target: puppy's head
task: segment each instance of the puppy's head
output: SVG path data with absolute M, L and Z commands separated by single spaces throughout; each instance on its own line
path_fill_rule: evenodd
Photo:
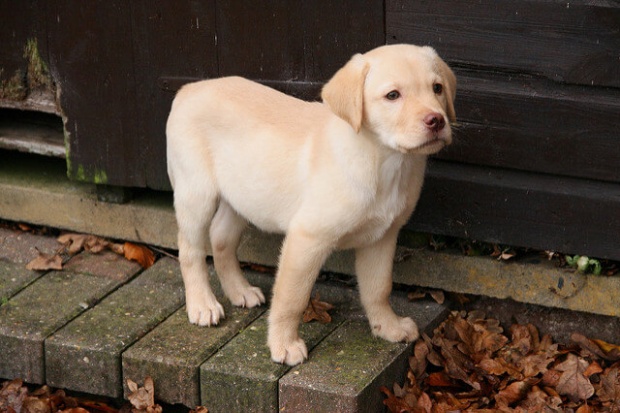
M 452 142 L 451 122 L 455 122 L 454 102 L 456 90 L 456 78 L 451 70 L 432 48 L 409 45 L 390 45 L 377 48 L 362 55 L 355 55 L 324 87 L 322 93 L 323 100 L 334 113 L 349 123 L 357 133 L 364 129 L 378 137 L 383 144 L 404 153 L 433 154 Z

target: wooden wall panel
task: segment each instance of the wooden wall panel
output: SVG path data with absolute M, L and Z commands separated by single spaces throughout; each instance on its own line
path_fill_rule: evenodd
M 386 0 L 386 36 L 389 43 L 402 42 L 420 44 L 431 44 L 456 64 L 493 70 L 497 69 L 546 77 L 555 81 L 592 86 L 605 86 L 620 87 L 620 67 L 618 56 L 620 45 L 620 3 L 616 1 L 567 1 L 547 0 L 525 1 L 503 0 L 481 0 L 476 2 L 456 0 L 429 1 L 407 0 Z
M 69 135 L 68 174 L 74 179 L 112 185 L 169 189 L 166 167 L 165 138 L 165 123 L 174 94 L 160 83 L 160 78 L 170 75 L 198 78 L 211 77 L 217 75 L 217 58 L 215 48 L 214 2 L 192 2 L 140 1 L 128 3 L 123 1 L 99 1 L 87 3 L 66 0 L 50 3 L 48 17 L 51 66 L 61 90 L 60 101 Z
M 36 63 L 46 65 L 49 61 L 46 20 L 46 11 L 45 2 L 38 0 L 25 0 L 20 2 L 0 1 L 0 108 L 11 108 L 56 113 L 57 109 L 54 100 L 53 85 L 39 84 L 29 85 L 28 74 L 29 59 L 26 55 L 26 47 L 30 44 L 35 45 L 41 61 Z
M 239 75 L 261 81 L 279 89 L 314 100 L 321 83 L 326 81 L 355 53 L 364 52 L 385 43 L 385 32 L 383 14 L 383 2 L 378 0 L 315 1 L 309 0 L 294 2 L 283 0 L 265 0 L 248 2 L 238 0 L 217 2 L 218 54 L 220 76 Z
M 580 86 L 559 86 L 548 80 L 525 77 L 496 75 L 488 73 L 460 71 L 456 108 L 459 125 L 456 130 L 454 144 L 438 155 L 442 159 L 467 163 L 616 182 L 620 182 L 620 137 L 618 130 L 620 115 L 620 90 L 595 88 Z
M 435 160 L 430 165 L 420 201 L 407 227 L 415 230 L 503 244 L 620 260 L 620 251 L 617 240 L 620 229 L 620 185 L 600 182 L 465 165 Z
M 166 167 L 165 126 L 175 92 L 165 83 L 170 79 L 190 78 L 199 79 L 216 77 L 218 72 L 217 63 L 215 24 L 215 1 L 193 1 L 142 0 L 131 2 L 132 10 L 132 35 L 134 62 L 133 66 L 136 82 L 138 132 L 135 137 L 143 145 L 136 164 L 144 170 L 145 181 L 144 186 L 160 189 L 170 188 Z
M 68 173 L 71 178 L 105 184 L 120 185 L 130 182 L 142 187 L 146 181 L 143 168 L 138 165 L 142 144 L 135 137 L 139 134 L 136 114 L 136 86 L 133 69 L 133 54 L 131 44 L 131 22 L 130 9 L 124 1 L 116 0 L 88 2 L 79 2 L 68 0 L 60 0 L 49 3 L 47 13 L 49 34 L 50 66 L 60 89 L 60 106 L 66 118 L 65 126 L 69 136 Z

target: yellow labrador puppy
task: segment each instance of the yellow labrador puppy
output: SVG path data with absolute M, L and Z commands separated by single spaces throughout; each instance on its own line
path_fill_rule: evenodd
M 357 274 L 361 299 L 374 334 L 390 341 L 413 341 L 419 336 L 413 319 L 396 316 L 389 303 L 392 281 L 392 265 L 398 231 L 407 221 L 419 198 L 428 155 L 435 153 L 451 142 L 450 121 L 454 121 L 455 76 L 432 48 L 409 45 L 389 45 L 356 55 L 323 87 L 322 102 L 304 102 L 243 78 L 232 77 L 196 82 L 183 87 L 174 100 L 167 125 L 168 173 L 174 189 L 174 202 L 179 229 L 178 240 L 180 263 L 186 290 L 186 303 L 190 323 L 215 326 L 225 314 L 210 287 L 205 259 L 209 234 L 216 270 L 226 295 L 235 306 L 254 307 L 266 302 L 263 293 L 244 278 L 236 256 L 241 234 L 248 222 L 265 231 L 285 233 L 269 317 L 268 343 L 273 361 L 294 365 L 307 358 L 307 347 L 298 334 L 298 326 L 320 268 L 330 253 L 338 249 L 355 249 Z

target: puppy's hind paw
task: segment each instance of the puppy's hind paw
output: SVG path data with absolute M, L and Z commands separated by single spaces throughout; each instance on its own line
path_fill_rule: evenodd
M 294 366 L 299 364 L 308 358 L 308 350 L 303 340 L 299 338 L 289 343 L 278 343 L 269 345 L 271 352 L 271 357 L 273 362 Z
M 396 317 L 396 318 L 388 320 L 381 323 L 373 323 L 372 327 L 373 333 L 377 336 L 392 342 L 411 342 L 417 340 L 419 337 L 419 332 L 416 324 L 410 317 Z
M 216 301 L 210 305 L 205 304 L 199 305 L 193 305 L 187 304 L 187 312 L 190 323 L 208 327 L 217 325 L 225 316 L 224 310 L 219 302 Z
M 230 300 L 232 304 L 239 307 L 252 308 L 258 306 L 265 303 L 265 297 L 260 288 L 252 286 L 246 286 L 243 290 L 239 291 L 235 294 L 231 294 Z

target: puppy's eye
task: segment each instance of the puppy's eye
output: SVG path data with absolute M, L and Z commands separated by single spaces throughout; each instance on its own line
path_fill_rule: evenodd
M 385 97 L 389 100 L 394 100 L 398 99 L 401 95 L 400 94 L 397 90 L 392 90 L 394 91 L 390 91 Z
M 443 85 L 439 83 L 434 83 L 433 86 L 433 92 L 436 94 L 441 94 L 443 90 Z

